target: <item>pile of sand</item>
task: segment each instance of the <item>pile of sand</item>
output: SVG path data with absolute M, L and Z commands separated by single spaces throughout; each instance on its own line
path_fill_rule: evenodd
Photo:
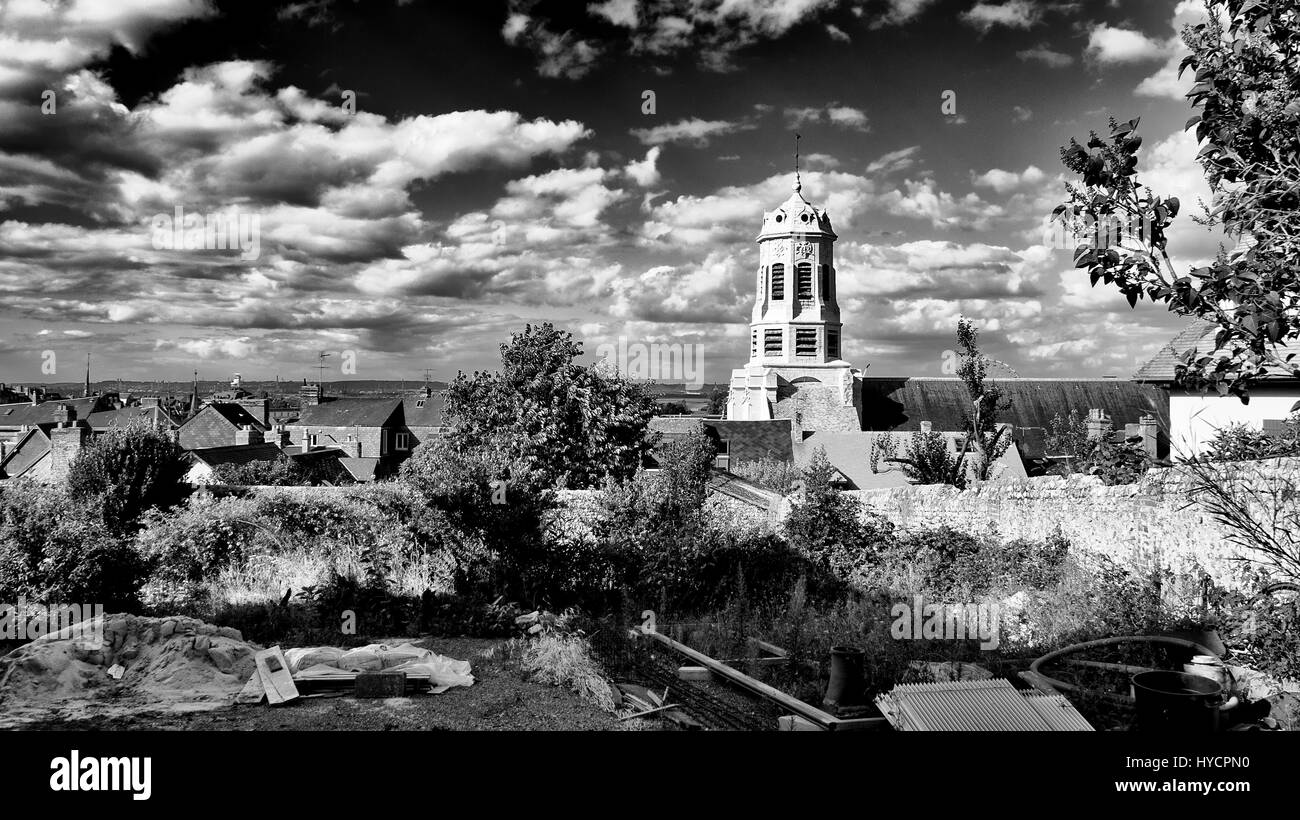
M 123 706 L 163 708 L 180 704 L 210 703 L 216 706 L 229 704 L 255 670 L 254 654 L 260 647 L 245 642 L 237 629 L 217 627 L 189 617 L 153 618 L 119 614 L 104 616 L 102 641 L 87 642 L 86 631 L 64 630 L 22 646 L 0 660 L 0 698 L 7 713 L 17 709 L 53 706 L 76 701 L 110 701 Z M 121 673 L 116 680 L 110 670 Z

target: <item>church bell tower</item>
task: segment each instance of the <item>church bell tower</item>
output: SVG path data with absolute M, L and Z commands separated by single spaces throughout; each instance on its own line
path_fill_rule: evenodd
M 816 208 L 803 197 L 796 150 L 796 169 L 792 195 L 773 211 L 765 213 L 758 238 L 759 258 L 749 336 L 750 354 L 747 366 L 733 371 L 726 418 L 740 420 L 793 419 L 800 430 L 847 432 L 861 429 L 859 372 L 842 359 L 841 342 L 842 325 L 836 295 L 834 244 L 837 238 L 826 211 Z

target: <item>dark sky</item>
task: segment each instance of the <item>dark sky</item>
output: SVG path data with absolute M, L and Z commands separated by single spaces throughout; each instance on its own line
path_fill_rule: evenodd
M 1181 325 L 1165 310 L 1092 288 L 1070 266 L 1070 252 L 1044 244 L 1043 219 L 1064 195 L 1059 146 L 1115 118 L 1142 117 L 1142 179 L 1160 194 L 1209 197 L 1185 122 L 1189 78 L 1177 79 L 1178 27 L 1201 14 L 1198 3 L 927 0 L 610 0 L 604 3 L 249 2 L 0 0 L 0 380 L 12 383 L 74 379 L 92 352 L 96 378 L 144 378 L 308 376 L 320 350 L 356 363 L 355 378 L 415 378 L 495 365 L 497 345 L 529 321 L 552 320 L 573 332 L 589 352 L 618 340 L 701 345 L 707 380 L 723 380 L 744 361 L 758 225 L 790 192 L 795 130 L 802 135 L 803 194 L 828 212 L 835 226 L 846 357 L 872 375 L 938 375 L 960 314 L 980 323 L 987 352 L 1028 376 L 1127 375 Z M 256 251 L 168 248 L 155 235 L 177 209 L 204 219 L 237 213 L 257 229 Z M 1211 258 L 1219 238 L 1181 218 L 1170 248 L 1179 267 Z M 944 92 L 954 93 L 955 115 L 943 112 Z M 654 93 L 655 112 L 642 113 L 645 91 Z M 53 92 L 54 113 L 41 111 L 46 91 Z M 50 360 L 72 369 L 43 373 Z

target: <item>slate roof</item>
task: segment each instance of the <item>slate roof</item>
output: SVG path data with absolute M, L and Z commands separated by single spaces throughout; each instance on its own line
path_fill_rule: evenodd
M 695 429 L 703 428 L 706 434 L 716 441 L 726 441 L 731 464 L 767 458 L 790 462 L 794 459 L 791 424 L 789 419 L 754 421 L 723 420 L 698 417 L 655 417 L 650 420 L 649 429 L 662 434 L 665 440 L 683 436 Z
M 100 402 L 102 397 L 95 396 L 84 398 L 49 400 L 34 405 L 28 402 L 0 405 L 0 427 L 11 427 L 53 425 L 64 419 L 60 405 L 68 405 L 75 411 L 75 419 L 84 419 L 91 414 Z
M 145 420 L 155 427 L 163 429 L 168 429 L 180 426 L 160 407 L 147 407 L 133 406 L 119 409 L 99 411 L 90 413 L 86 418 L 87 424 L 95 431 L 102 431 L 117 427 L 124 427 L 137 420 Z
M 444 416 L 445 398 L 443 393 L 434 393 L 428 397 L 419 396 L 403 398 L 402 405 L 406 427 L 440 427 L 447 426 Z M 422 402 L 424 406 L 417 406 Z
M 200 449 L 189 451 L 191 457 L 212 467 L 224 464 L 245 464 L 258 461 L 275 461 L 282 453 L 279 447 L 270 443 L 253 443 Z
M 374 457 L 339 457 L 338 462 L 357 482 L 369 482 L 375 479 L 378 465 L 381 459 Z
M 1133 381 L 1172 384 L 1177 380 L 1175 370 L 1180 358 L 1186 351 L 1194 349 L 1203 354 L 1211 354 L 1216 350 L 1215 337 L 1219 329 L 1219 325 L 1197 318 L 1190 323 L 1133 374 Z M 1279 345 L 1278 350 L 1285 358 L 1285 353 L 1293 350 L 1295 346 Z M 1291 378 L 1286 374 L 1279 374 L 1276 378 Z
M 238 427 L 245 425 L 250 425 L 255 429 L 264 431 L 268 428 L 244 407 L 238 404 L 227 402 L 214 402 L 204 406 L 204 410 L 210 408 L 227 420 Z
M 1075 412 L 1085 416 L 1090 409 L 1103 409 L 1118 429 L 1146 414 L 1155 415 L 1161 430 L 1169 430 L 1168 396 L 1165 389 L 1158 385 L 1113 379 L 998 379 L 997 383 L 1010 403 L 1007 411 L 999 416 L 999 422 L 1013 425 L 1019 440 L 1023 428 L 1048 428 L 1054 416 Z M 914 431 L 920 429 L 921 422 L 930 421 L 935 431 L 952 431 L 964 429 L 963 412 L 970 404 L 964 385 L 956 378 L 864 378 L 863 382 L 864 428 L 870 430 Z
M 400 411 L 404 400 L 391 398 L 387 399 L 339 399 L 303 407 L 299 419 L 287 426 L 334 427 L 374 427 L 399 426 L 404 422 Z

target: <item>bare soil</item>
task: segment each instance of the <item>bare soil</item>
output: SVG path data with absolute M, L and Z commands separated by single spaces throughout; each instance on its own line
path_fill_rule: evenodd
M 489 651 L 502 642 L 496 639 L 432 638 L 416 643 L 446 656 L 470 661 L 476 681 L 473 686 L 453 688 L 442 694 L 385 699 L 357 699 L 349 695 L 313 696 L 280 707 L 204 704 L 195 711 L 153 711 L 135 704 L 129 712 L 105 702 L 101 714 L 88 713 L 84 706 L 69 712 L 56 705 L 18 727 L 24 730 L 177 730 L 181 731 L 376 730 L 608 731 L 612 730 L 658 728 L 651 722 L 638 720 L 623 722 L 563 689 L 527 681 L 513 665 Z

